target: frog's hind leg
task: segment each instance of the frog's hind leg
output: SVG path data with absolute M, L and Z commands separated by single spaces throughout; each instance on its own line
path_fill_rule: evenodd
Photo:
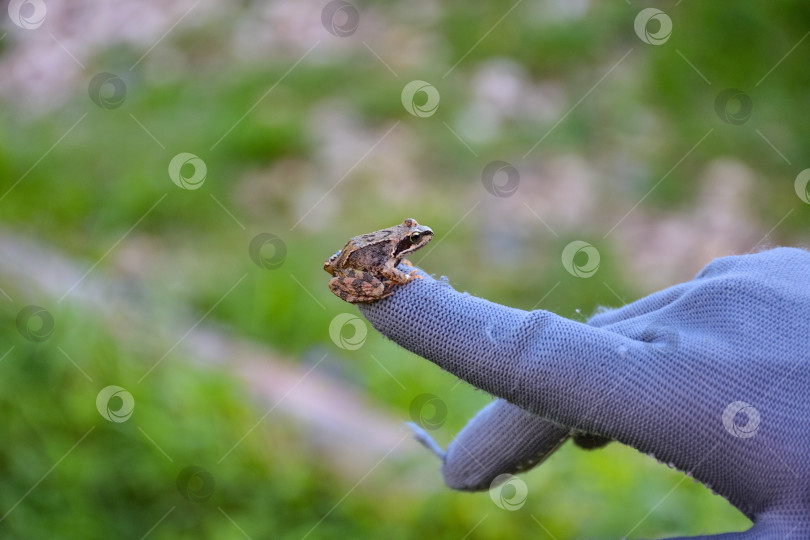
M 339 250 L 325 261 L 323 268 L 330 274 L 335 275 L 335 269 L 333 265 L 334 262 L 342 252 L 342 250 Z
M 329 288 L 334 294 L 345 301 L 352 303 L 369 302 L 383 298 L 392 294 L 381 280 L 369 273 L 351 269 L 345 271 L 344 275 L 333 277 L 329 282 Z

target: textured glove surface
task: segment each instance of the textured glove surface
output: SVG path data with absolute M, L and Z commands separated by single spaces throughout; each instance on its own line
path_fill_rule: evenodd
M 403 287 L 391 297 L 359 308 L 376 328 L 397 343 L 500 399 L 483 410 L 448 448 L 442 472 L 451 487 L 482 490 L 495 475 L 527 468 L 553 451 L 573 429 L 618 440 L 690 474 L 726 498 L 756 523 L 752 530 L 721 538 L 810 538 L 810 479 L 807 465 L 810 452 L 810 252 L 792 248 L 780 248 L 756 254 L 721 258 L 712 262 L 691 281 L 658 292 L 619 309 L 598 313 L 586 325 L 542 310 L 525 312 L 461 293 L 427 276 Z

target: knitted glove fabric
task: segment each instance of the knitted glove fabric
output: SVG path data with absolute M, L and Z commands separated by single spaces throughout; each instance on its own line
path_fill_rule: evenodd
M 469 491 L 489 489 L 494 478 L 503 473 L 513 473 L 530 469 L 544 460 L 569 438 L 570 428 L 548 421 L 500 399 L 491 403 L 476 415 L 443 453 L 427 432 L 415 424 L 409 424 L 418 440 L 442 459 L 442 473 L 446 484 L 453 489 Z
M 618 440 L 690 474 L 726 498 L 756 524 L 749 531 L 718 536 L 725 539 L 810 538 L 810 350 L 810 253 L 801 249 L 779 248 L 755 254 L 720 258 L 709 264 L 691 281 L 658 292 L 619 309 L 598 313 L 586 325 L 543 310 L 528 312 L 507 307 L 456 291 L 424 274 L 385 300 L 359 306 L 361 311 L 378 330 L 402 346 L 501 399 L 486 407 L 462 432 L 444 456 L 443 475 L 451 488 L 484 489 L 497 474 L 524 469 L 548 456 L 573 430 Z

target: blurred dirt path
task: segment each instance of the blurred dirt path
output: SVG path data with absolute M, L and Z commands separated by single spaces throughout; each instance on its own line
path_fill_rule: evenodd
M 361 395 L 343 382 L 318 371 L 317 365 L 303 365 L 248 340 L 231 336 L 213 325 L 202 322 L 178 345 L 177 353 L 211 369 L 222 370 L 240 375 L 249 391 L 263 401 L 261 412 L 271 411 L 262 422 L 270 422 L 281 417 L 299 427 L 303 437 L 320 449 L 325 460 L 332 465 L 336 473 L 354 482 L 379 464 L 408 461 L 408 486 L 418 490 L 437 486 L 437 463 L 413 440 L 402 420 L 377 409 Z M 66 301 L 94 315 L 105 329 L 129 344 L 148 335 L 151 342 L 164 342 L 167 350 L 196 322 L 190 311 L 173 306 L 169 313 L 159 314 L 167 306 L 154 306 L 132 294 L 131 287 L 102 277 L 98 270 L 84 277 L 84 267 L 43 245 L 5 230 L 0 230 L 0 287 L 28 292 L 28 297 L 47 297 L 55 303 L 69 291 Z

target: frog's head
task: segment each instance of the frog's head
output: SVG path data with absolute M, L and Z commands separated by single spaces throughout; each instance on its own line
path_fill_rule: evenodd
M 402 232 L 394 250 L 394 257 L 399 259 L 410 253 L 414 252 L 430 242 L 433 237 L 433 232 L 429 227 L 420 225 L 413 219 L 407 218 L 402 225 Z

